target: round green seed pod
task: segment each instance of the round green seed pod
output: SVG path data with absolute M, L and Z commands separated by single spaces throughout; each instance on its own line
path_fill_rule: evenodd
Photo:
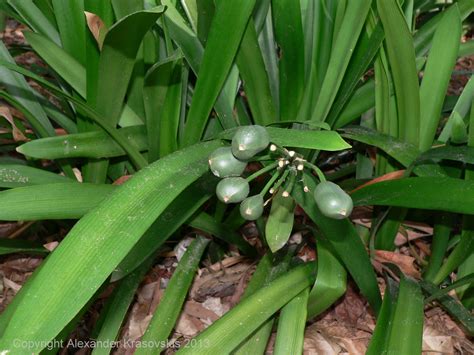
M 215 176 L 222 178 L 237 176 L 240 176 L 244 171 L 246 167 L 247 163 L 236 159 L 232 152 L 231 147 L 220 147 L 213 152 L 209 157 L 209 165 L 212 172 Z
M 223 179 L 219 182 L 216 188 L 216 193 L 219 200 L 227 204 L 232 203 L 238 203 L 244 200 L 248 196 L 249 192 L 249 184 L 246 179 L 239 177 L 231 177 Z
M 251 221 L 257 220 L 258 218 L 262 216 L 264 209 L 264 202 L 263 198 L 260 194 L 254 196 L 248 197 L 240 203 L 240 213 L 242 217 L 246 220 Z
M 353 202 L 350 196 L 336 184 L 332 182 L 327 181 L 319 183 L 314 191 L 314 196 L 316 203 L 322 214 L 329 218 L 338 219 L 343 219 L 351 215 L 353 207 Z
M 244 160 L 248 160 L 260 152 L 267 148 L 270 142 L 270 138 L 268 132 L 264 127 L 257 125 L 250 126 L 243 126 L 238 129 L 234 136 L 232 140 L 232 152 L 237 159 Z

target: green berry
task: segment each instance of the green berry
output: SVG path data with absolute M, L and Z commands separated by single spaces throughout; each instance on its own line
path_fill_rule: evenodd
M 239 177 L 231 177 L 223 179 L 219 182 L 216 188 L 216 193 L 219 200 L 227 204 L 230 203 L 238 203 L 244 200 L 248 196 L 249 192 L 249 184 L 246 179 Z
M 212 172 L 215 176 L 222 178 L 230 177 L 235 176 L 239 176 L 243 173 L 245 169 L 247 164 L 235 158 L 235 157 L 232 153 L 231 147 L 222 147 L 215 150 L 209 157 L 209 165 Z
M 264 202 L 263 198 L 260 194 L 253 196 L 249 197 L 242 201 L 240 205 L 240 214 L 244 219 L 249 221 L 253 221 L 259 218 L 263 214 L 264 208 Z
M 243 126 L 238 129 L 234 136 L 232 140 L 232 152 L 234 156 L 238 159 L 243 160 L 248 160 L 260 152 L 267 148 L 270 142 L 270 138 L 268 132 L 264 127 L 257 125 L 251 126 Z
M 351 215 L 353 207 L 353 202 L 350 196 L 336 184 L 332 182 L 326 181 L 317 185 L 314 192 L 314 196 L 316 203 L 322 214 L 329 218 L 338 219 L 343 219 Z

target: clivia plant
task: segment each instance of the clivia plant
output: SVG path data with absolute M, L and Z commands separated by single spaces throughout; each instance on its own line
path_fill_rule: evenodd
M 441 306 L 468 336 L 473 334 L 474 212 L 474 80 L 466 76 L 459 91 L 449 90 L 456 62 L 474 54 L 470 16 L 474 10 L 474 0 L 81 0 L 0 0 L 0 14 L 23 26 L 24 42 L 19 45 L 3 40 L 0 45 L 0 218 L 17 228 L 9 238 L 0 238 L 0 253 L 12 255 L 40 255 L 43 261 L 0 315 L 0 354 L 41 354 L 53 340 L 67 341 L 105 289 L 113 289 L 87 337 L 102 342 L 119 340 L 137 289 L 151 268 L 161 261 L 162 251 L 190 236 L 192 241 L 177 265 L 141 341 L 165 344 L 172 334 L 198 269 L 205 261 L 220 262 L 225 255 L 242 256 L 258 265 L 240 300 L 233 308 L 178 351 L 182 354 L 263 354 L 274 332 L 274 354 L 303 353 L 305 325 L 339 302 L 351 279 L 376 324 L 366 353 L 421 354 L 425 306 Z M 416 242 L 404 237 L 421 224 L 427 233 Z M 253 222 L 259 235 L 249 240 L 238 233 Z M 136 354 L 156 354 L 164 348 L 136 348 Z M 413 269 L 396 261 L 403 257 L 414 258 Z M 53 251 L 42 246 L 52 238 L 58 245 Z M 104 347 L 93 354 L 111 354 L 112 347 Z M 391 263 L 378 257 L 389 254 Z

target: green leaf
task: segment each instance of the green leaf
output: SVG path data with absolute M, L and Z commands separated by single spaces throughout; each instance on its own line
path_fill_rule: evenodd
M 143 91 L 143 99 L 145 104 L 146 120 L 148 135 L 149 161 L 152 162 L 176 150 L 178 146 L 178 132 L 180 116 L 182 89 L 181 77 L 182 73 L 182 61 L 181 56 L 174 55 L 164 61 L 156 63 L 147 73 L 145 80 L 145 85 Z
M 79 133 L 69 135 L 33 140 L 17 147 L 17 151 L 22 154 L 31 158 L 40 159 L 53 159 L 84 157 L 89 158 L 108 158 L 122 156 L 126 154 L 124 150 L 104 131 L 96 131 L 94 132 Z M 118 131 L 125 137 L 130 144 L 140 151 L 146 151 L 148 148 L 145 125 L 138 125 L 119 129 Z
M 392 320 L 391 330 L 386 349 L 387 353 L 398 354 L 421 354 L 422 348 L 423 322 L 424 318 L 423 305 L 423 296 L 419 285 L 414 281 L 408 278 L 404 277 L 400 280 L 400 286 Z
M 468 221 L 465 216 L 464 218 L 463 229 L 461 233 L 461 237 L 459 242 L 451 253 L 445 261 L 438 271 L 436 275 L 433 279 L 433 284 L 439 284 L 454 271 L 468 258 L 474 253 L 474 232 L 469 225 L 470 221 L 472 218 L 471 216 Z M 474 180 L 465 180 L 470 181 L 474 182 Z
M 438 138 L 439 141 L 445 143 L 451 138 L 453 126 L 456 120 L 460 117 L 465 117 L 468 115 L 474 96 L 474 77 L 471 77 L 466 85 L 463 90 L 448 120 L 442 130 Z
M 378 355 L 383 353 L 386 349 L 391 332 L 392 323 L 391 322 L 396 304 L 395 300 L 396 294 L 395 296 L 396 289 L 395 291 L 392 279 L 386 278 L 387 284 L 381 309 L 376 322 L 376 326 L 368 347 L 366 355 Z
M 296 248 L 289 248 L 287 249 L 283 249 L 275 255 L 270 252 L 265 254 L 260 261 L 243 295 L 242 299 L 249 297 L 262 288 L 262 285 L 268 286 L 273 280 L 287 272 Z M 273 328 L 274 319 L 270 318 L 262 325 L 249 337 L 236 348 L 233 352 L 234 355 L 260 354 L 264 354 L 269 339 Z
M 44 254 L 48 254 L 48 250 L 43 247 L 40 243 L 25 240 L 13 239 L 8 239 L 2 238 L 0 241 L 0 255 L 4 255 L 18 253 Z
M 109 185 L 81 184 L 77 183 L 56 183 L 52 184 L 45 184 L 20 187 L 0 192 L 0 203 L 8 207 L 0 210 L 0 220 L 8 221 L 29 220 L 64 219 L 79 219 L 93 208 L 101 203 L 117 187 Z
M 0 342 L 0 349 L 13 349 L 16 341 L 21 340 L 39 341 L 28 352 L 39 352 L 82 308 L 154 221 L 179 194 L 183 190 L 208 170 L 207 157 L 212 151 L 221 146 L 220 142 L 215 141 L 200 144 L 167 156 L 140 172 L 120 187 L 109 198 L 79 221 L 42 266 L 38 275 L 33 278 L 16 311 L 12 316 Z M 76 287 L 79 283 L 88 287 Z M 67 275 L 66 279 L 60 275 Z M 41 325 L 48 324 L 48 328 Z
M 352 148 L 349 144 L 345 142 L 337 132 L 333 131 L 314 131 L 306 130 L 286 129 L 271 127 L 266 127 L 272 142 L 285 147 L 304 148 L 329 151 L 337 151 Z M 231 140 L 237 129 L 232 129 L 226 131 L 219 135 L 221 138 Z
M 392 206 L 433 210 L 438 210 L 459 213 L 474 214 L 474 181 L 465 181 L 458 179 L 446 177 L 415 177 L 381 182 L 369 185 L 354 192 L 351 196 L 355 205 L 373 205 Z M 436 190 L 436 194 L 432 193 Z
M 334 1 L 325 2 L 319 1 L 305 1 L 308 3 L 302 2 L 301 7 L 306 6 L 307 8 L 304 13 L 302 12 L 304 26 L 305 44 L 305 89 L 303 97 L 298 114 L 298 119 L 302 121 L 310 120 L 312 111 L 320 94 L 322 83 L 327 70 L 332 48 L 332 40 L 336 32 L 334 29 L 334 21 L 337 14 L 337 9 L 344 5 L 341 1 L 339 5 Z
M 304 40 L 301 16 L 300 2 L 291 0 L 272 0 L 272 8 L 273 22 L 276 42 L 280 49 L 281 53 L 279 61 L 279 88 L 280 116 L 281 120 L 293 120 L 297 115 L 300 102 L 303 96 L 305 78 L 304 47 Z
M 281 310 L 279 319 L 273 354 L 277 355 L 298 354 L 303 353 L 303 346 L 307 313 L 307 305 L 309 293 L 309 288 L 307 288 L 286 304 Z
M 419 156 L 414 163 L 419 164 L 431 160 L 436 161 L 445 160 L 456 161 L 470 164 L 474 164 L 474 147 L 464 146 L 441 146 L 429 150 Z
M 455 217 L 453 214 L 445 213 L 439 213 L 436 218 L 437 222 L 434 226 L 431 248 L 431 253 L 428 264 L 423 274 L 423 279 L 430 282 L 433 282 L 443 262 L 448 248 L 449 240 L 455 221 Z
M 22 75 L 13 72 L 2 65 L 0 68 L 0 75 L 2 84 L 15 100 L 16 100 L 27 110 L 34 116 L 40 127 L 37 131 L 41 137 L 50 136 L 54 136 L 55 134 L 54 129 L 49 120 L 46 114 L 39 103 L 36 96 Z M 15 62 L 9 53 L 2 41 L 0 44 L 0 59 L 11 64 Z
M 327 122 L 332 125 L 337 122 L 340 115 L 346 105 L 353 96 L 356 87 L 360 80 L 364 75 L 367 69 L 377 53 L 384 39 L 384 33 L 380 22 L 375 28 L 369 37 L 364 35 L 356 47 L 355 52 L 350 62 L 339 91 L 327 119 Z
M 215 189 L 216 183 L 210 174 L 206 174 L 187 188 L 174 200 L 158 218 L 134 246 L 123 260 L 119 264 L 112 275 L 111 281 L 115 281 L 124 277 L 134 270 L 161 247 L 166 240 L 170 237 L 198 211 L 201 206 L 215 194 Z M 193 220 L 199 220 L 199 216 L 195 216 Z
M 141 0 L 111 0 L 114 11 L 117 19 L 120 19 L 128 15 L 138 11 L 143 10 L 144 6 L 144 2 Z
M 331 249 L 330 243 L 325 238 L 317 238 L 317 274 L 315 283 L 311 290 L 308 301 L 308 320 L 322 313 L 338 300 L 346 291 L 347 277 L 347 273 L 340 261 Z
M 236 348 L 236 347 L 280 308 L 314 282 L 314 277 L 315 263 L 309 263 L 294 268 L 268 285 L 260 289 L 252 295 L 242 301 L 231 310 L 200 334 L 186 347 L 177 352 L 177 354 L 225 354 L 229 353 Z
M 33 1 L 15 0 L 7 0 L 9 5 L 19 14 L 28 26 L 36 32 L 40 33 L 44 35 L 59 46 L 61 43 L 60 37 L 58 32 L 41 11 L 34 3 Z
M 159 346 L 147 348 L 139 348 L 136 352 L 137 355 L 146 354 L 155 354 L 162 351 L 166 348 L 166 342 L 180 314 L 183 305 L 199 264 L 202 255 L 210 240 L 199 235 L 191 244 L 188 248 L 180 261 L 169 282 L 157 308 L 146 331 L 141 340 L 145 342 L 155 342 Z
M 201 64 L 192 102 L 187 117 L 187 121 L 183 144 L 187 146 L 200 140 L 207 124 L 209 115 L 230 70 L 248 21 L 252 13 L 256 0 L 248 0 L 243 3 L 239 3 L 227 1 L 222 1 L 218 7 L 210 30 Z M 218 55 L 219 61 L 214 60 Z
M 94 355 L 105 355 L 110 354 L 113 345 L 120 333 L 121 327 L 127 315 L 130 305 L 134 300 L 135 293 L 143 278 L 150 268 L 154 260 L 153 257 L 144 261 L 140 267 L 126 277 L 116 286 L 112 295 L 108 298 L 100 317 L 95 326 L 100 325 L 100 329 L 94 339 L 102 346 L 95 347 L 92 353 Z
M 25 32 L 24 34 L 26 39 L 37 54 L 43 58 L 48 65 L 55 71 L 75 90 L 84 98 L 86 97 L 86 72 L 83 66 L 56 44 L 42 35 L 31 32 Z
M 457 278 L 455 282 L 454 282 L 434 293 L 432 295 L 425 299 L 425 304 L 427 304 L 442 297 L 442 296 L 447 295 L 450 291 L 455 290 L 459 288 L 473 284 L 474 280 L 474 273 L 471 273 L 461 278 Z
M 429 51 L 434 33 L 437 27 L 444 15 L 446 11 L 440 11 L 437 15 L 432 18 L 427 22 L 415 33 L 414 38 L 414 44 L 416 51 L 416 56 L 419 57 L 423 56 Z M 466 19 L 470 15 L 474 9 L 474 0 L 458 0 L 457 3 L 462 20 Z
M 396 0 L 377 0 L 377 7 L 385 33 L 387 52 L 394 84 L 396 97 L 399 124 L 398 135 L 401 140 L 413 144 L 418 144 L 420 135 L 420 103 L 418 77 L 415 60 L 415 53 L 413 45 L 412 36 L 400 7 Z
M 194 0 L 181 0 L 181 4 L 194 31 L 195 32 L 197 32 L 197 26 L 200 25 L 200 21 L 198 21 L 198 10 L 199 6 L 203 3 L 202 1 Z
M 474 318 L 471 312 L 467 309 L 460 303 L 452 297 L 448 295 L 444 295 L 444 296 L 438 299 L 437 301 L 441 306 L 444 309 L 461 325 L 470 336 L 474 336 Z M 432 295 L 438 292 L 439 288 L 434 285 L 430 283 L 425 281 L 421 281 L 420 285 L 425 293 Z
M 86 26 L 84 12 L 84 0 L 52 0 L 54 10 L 55 18 L 57 22 L 63 49 L 84 66 L 86 63 Z
M 193 72 L 198 75 L 202 61 L 204 52 L 204 49 L 198 37 L 188 26 L 185 20 L 170 0 L 162 0 L 163 5 L 165 5 L 167 9 L 164 15 L 166 20 L 166 25 L 169 30 L 170 37 L 174 40 L 181 50 Z M 214 105 L 215 110 L 218 115 L 220 124 L 225 128 L 231 128 L 236 126 L 233 111 L 233 105 L 229 106 L 229 102 L 234 101 L 234 98 L 229 98 L 224 90 L 222 90 Z
M 295 202 L 291 196 L 287 197 L 282 197 L 283 189 L 279 189 L 272 201 L 270 214 L 266 224 L 265 233 L 266 240 L 270 249 L 273 253 L 282 248 L 286 243 L 291 235 L 294 221 L 294 211 L 296 206 Z
M 67 178 L 67 177 L 43 170 L 27 166 L 22 165 L 4 164 L 0 164 L 0 188 L 13 188 L 25 186 L 58 183 L 74 182 L 74 180 Z
M 360 88 L 356 90 L 340 114 L 333 127 L 335 129 L 343 127 L 351 123 L 358 118 L 364 113 L 375 106 L 375 102 L 374 87 L 375 87 L 374 80 L 369 80 L 366 84 L 361 86 Z
M 259 125 L 267 125 L 273 122 L 277 121 L 278 117 L 270 89 L 270 85 L 263 58 L 259 45 L 256 31 L 254 21 L 250 19 L 243 37 L 236 59 L 237 64 L 243 81 L 243 85 L 251 112 L 255 123 Z
M 338 33 L 335 45 L 332 50 L 331 57 L 318 100 L 311 114 L 311 119 L 315 121 L 325 121 L 333 104 L 347 68 L 353 51 L 354 51 L 359 36 L 370 8 L 371 0 L 360 0 L 358 1 L 348 1 L 342 25 Z
M 305 193 L 302 186 L 298 183 L 292 193 L 296 201 L 319 228 L 324 236 L 331 244 L 340 260 L 341 260 L 359 288 L 362 294 L 366 297 L 375 313 L 377 314 L 381 305 L 381 298 L 375 273 L 365 247 L 351 222 L 347 219 L 341 220 L 336 220 L 328 218 L 322 215 L 318 209 L 312 193 Z M 311 175 L 305 174 L 305 182 L 312 192 L 316 186 L 314 179 Z
M 146 161 L 132 145 L 130 145 L 126 138 L 103 118 L 104 117 L 82 101 L 64 92 L 56 86 L 45 80 L 41 77 L 17 65 L 2 61 L 0 61 L 0 64 L 8 68 L 20 73 L 33 79 L 46 88 L 50 90 L 60 97 L 64 97 L 69 101 L 73 102 L 80 113 L 88 117 L 105 131 L 127 152 L 132 162 L 137 168 L 141 168 L 147 165 Z
M 134 67 L 136 56 L 143 38 L 147 31 L 155 24 L 157 20 L 164 11 L 164 7 L 160 6 L 147 10 L 134 13 L 125 17 L 113 25 L 108 31 L 103 44 L 99 62 L 97 88 L 97 96 L 93 105 L 112 125 L 116 124 L 122 110 L 123 103 Z
M 343 138 L 351 139 L 370 145 L 375 146 L 381 149 L 404 166 L 407 167 L 413 162 L 420 153 L 416 146 L 405 142 L 401 142 L 400 140 L 390 136 L 362 126 L 343 128 L 342 133 Z
M 228 226 L 222 223 L 217 222 L 214 218 L 205 212 L 202 212 L 187 223 L 192 227 L 213 235 L 227 242 L 235 245 L 242 251 L 247 255 L 252 256 L 256 256 L 255 250 L 243 239 L 242 239 L 241 235 L 233 230 Z
M 425 69 L 422 83 L 420 89 L 420 136 L 419 147 L 422 152 L 430 148 L 435 137 L 441 115 L 442 107 L 459 49 L 462 26 L 458 5 L 454 4 L 445 13 L 442 19 L 439 23 L 433 38 L 433 42 Z

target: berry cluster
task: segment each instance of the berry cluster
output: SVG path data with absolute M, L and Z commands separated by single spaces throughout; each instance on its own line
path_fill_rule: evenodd
M 337 184 L 327 181 L 321 170 L 315 165 L 307 161 L 294 151 L 290 151 L 285 148 L 270 143 L 270 136 L 265 128 L 257 125 L 240 127 L 233 137 L 231 146 L 218 148 L 209 156 L 209 165 L 212 172 L 215 176 L 222 178 L 216 188 L 216 194 L 219 200 L 227 204 L 232 203 L 240 203 L 240 213 L 245 220 L 257 220 L 263 213 L 264 207 L 271 199 L 265 202 L 264 198 L 267 193 L 273 194 L 282 189 L 282 197 L 289 197 L 296 182 L 302 182 L 304 186 L 304 191 L 309 193 L 309 189 L 304 182 L 304 176 L 303 172 L 305 168 L 309 169 L 315 172 L 320 182 L 314 190 L 314 197 L 317 205 L 323 215 L 336 219 L 342 219 L 347 217 L 351 214 L 353 206 L 351 197 L 340 188 Z M 272 171 L 270 179 L 259 194 L 249 197 L 250 188 L 249 183 L 256 178 Z M 264 167 L 246 178 L 241 177 L 249 161 L 261 161 Z M 258 155 L 266 150 L 270 150 L 267 155 Z

